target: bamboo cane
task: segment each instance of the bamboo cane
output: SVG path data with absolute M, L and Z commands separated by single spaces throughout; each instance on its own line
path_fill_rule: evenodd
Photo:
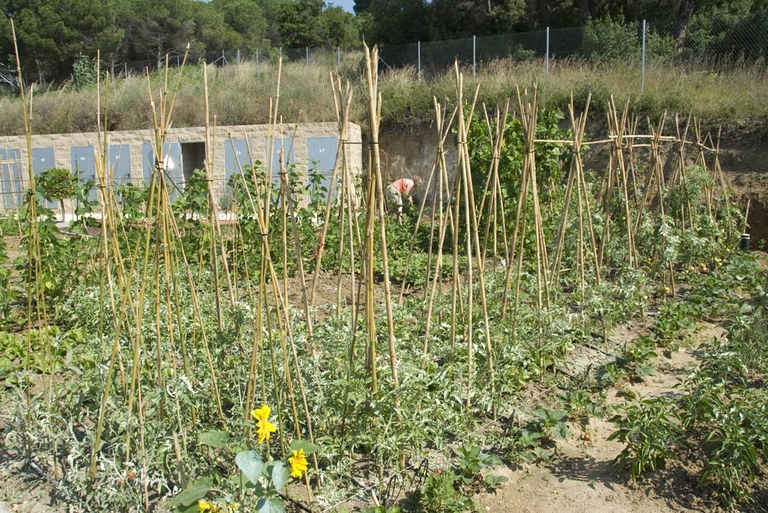
M 425 335 L 423 350 L 424 354 L 428 353 L 433 308 L 441 276 L 444 245 L 445 236 L 449 225 L 453 226 L 451 207 L 445 208 L 446 197 L 450 197 L 449 183 L 445 158 L 444 141 L 443 134 L 450 130 L 451 122 L 445 123 L 446 119 L 441 104 L 433 96 L 433 101 L 435 108 L 436 129 L 438 136 L 438 141 L 436 161 L 436 166 L 438 170 L 438 198 L 436 202 L 438 206 L 438 222 L 439 234 L 434 271 L 431 276 L 431 286 L 429 288 L 427 304 Z M 456 108 L 449 119 L 454 120 Z M 427 283 L 430 283 L 430 277 L 428 272 Z

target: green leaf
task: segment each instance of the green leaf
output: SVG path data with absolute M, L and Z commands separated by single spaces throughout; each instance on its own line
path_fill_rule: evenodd
M 650 365 L 640 365 L 637 369 L 637 374 L 642 377 L 646 377 L 654 374 L 656 371 L 655 367 L 654 367 Z
M 197 480 L 188 486 L 181 492 L 167 503 L 165 505 L 169 508 L 177 506 L 182 506 L 186 507 L 191 505 L 206 495 L 213 488 L 213 484 L 210 479 L 206 477 Z
M 307 456 L 319 450 L 320 448 L 319 446 L 310 442 L 303 440 L 294 440 L 290 446 L 290 451 L 298 451 L 302 448 Z
M 283 502 L 277 499 L 271 498 L 261 498 L 257 503 L 257 508 L 259 513 L 284 513 L 285 510 Z
M 198 437 L 198 442 L 205 445 L 216 448 L 224 447 L 228 444 L 229 440 L 229 436 L 227 432 L 218 430 L 213 430 L 215 431 L 211 431 L 200 433 Z
M 506 476 L 496 475 L 489 475 L 485 477 L 485 482 L 486 486 L 492 487 L 496 487 L 508 481 L 508 479 Z
M 290 474 L 290 470 L 282 461 L 278 461 L 272 468 L 272 480 L 276 490 L 281 490 L 285 487 L 288 482 Z
M 259 454 L 254 451 L 242 451 L 236 455 L 235 460 L 237 465 L 250 481 L 254 484 L 258 483 L 258 478 L 262 475 L 263 467 L 263 463 Z

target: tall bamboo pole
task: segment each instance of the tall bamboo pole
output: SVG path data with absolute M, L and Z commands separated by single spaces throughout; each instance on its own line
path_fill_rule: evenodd
M 423 348 L 424 355 L 428 352 L 429 346 L 433 307 L 439 289 L 438 288 L 442 273 L 442 266 L 445 237 L 449 226 L 453 226 L 452 217 L 452 209 L 448 200 L 450 192 L 445 155 L 444 143 L 449 132 L 458 107 L 454 110 L 449 122 L 446 124 L 445 114 L 440 103 L 433 97 L 435 112 L 437 139 L 436 167 L 438 171 L 438 191 L 436 203 L 438 210 L 438 229 L 439 233 L 434 271 L 430 274 L 431 267 L 428 268 L 426 283 L 431 283 L 427 290 L 427 302 L 425 336 Z

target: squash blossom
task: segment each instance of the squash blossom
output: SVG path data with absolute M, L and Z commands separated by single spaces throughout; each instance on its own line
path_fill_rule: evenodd
M 271 433 L 277 430 L 276 426 L 268 421 L 271 410 L 265 403 L 259 408 L 254 410 L 250 413 L 256 420 L 257 425 L 258 443 L 262 443 L 269 440 Z
M 300 478 L 302 476 L 302 472 L 306 471 L 308 467 L 307 460 L 303 449 L 297 450 L 299 451 L 293 450 L 293 456 L 288 458 L 288 460 L 291 466 L 291 476 L 296 478 Z

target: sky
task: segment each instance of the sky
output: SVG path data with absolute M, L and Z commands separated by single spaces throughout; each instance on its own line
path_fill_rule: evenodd
M 343 8 L 347 12 L 353 13 L 354 0 L 326 0 L 326 4 L 339 6 Z

